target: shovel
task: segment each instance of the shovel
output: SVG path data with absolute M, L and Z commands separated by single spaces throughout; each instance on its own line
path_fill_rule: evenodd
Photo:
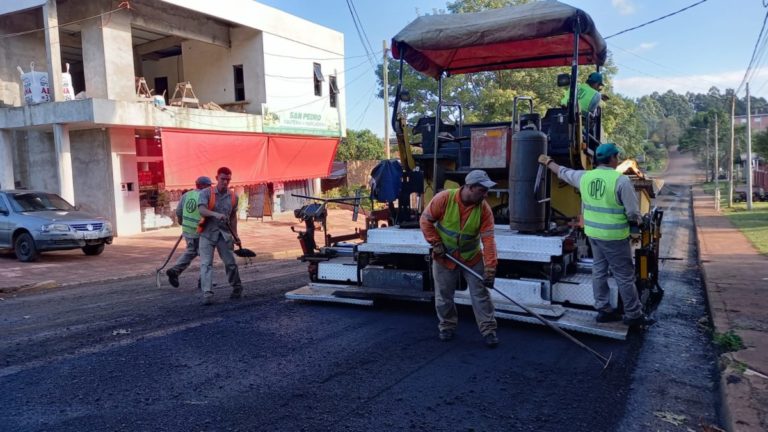
M 183 237 L 183 234 L 181 234 L 175 243 L 170 253 L 164 262 L 160 267 L 156 269 L 156 284 L 159 289 L 161 286 L 161 280 L 160 273 L 165 267 L 168 263 L 175 252 L 177 248 Z
M 251 259 L 256 257 L 256 253 L 248 248 L 243 248 L 239 237 L 235 236 L 234 232 L 232 228 L 228 219 L 225 221 L 230 232 L 233 236 L 235 240 L 237 247 L 234 251 L 235 255 L 246 259 L 246 263 L 250 263 Z
M 612 352 L 606 357 L 586 345 L 534 311 L 522 304 L 514 300 L 493 286 L 491 288 L 511 302 L 522 309 L 527 313 L 536 318 L 548 327 L 589 352 L 598 359 L 603 366 L 603 370 L 607 369 L 612 356 Z M 451 255 L 445 254 L 444 256 L 478 279 L 483 280 L 483 277 Z

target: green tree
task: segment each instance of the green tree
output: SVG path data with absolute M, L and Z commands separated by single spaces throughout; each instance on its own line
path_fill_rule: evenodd
M 753 135 L 752 145 L 753 147 L 753 152 L 763 157 L 764 158 L 768 158 L 768 130 L 764 130 Z
M 342 139 L 337 151 L 336 156 L 336 161 L 365 160 L 378 160 L 383 158 L 385 154 L 382 140 L 377 137 L 370 129 L 356 130 L 347 129 L 347 137 Z

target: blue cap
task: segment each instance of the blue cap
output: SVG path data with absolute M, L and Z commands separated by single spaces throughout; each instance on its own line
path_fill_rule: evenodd
M 605 143 L 599 145 L 596 150 L 596 156 L 598 160 L 608 160 L 611 156 L 616 155 L 620 153 L 620 149 L 613 143 Z
M 597 84 L 604 85 L 603 79 L 603 75 L 601 73 L 597 72 L 592 72 L 588 77 L 586 81 L 589 84 L 595 83 Z
M 202 187 L 211 186 L 212 182 L 210 178 L 206 176 L 201 176 L 196 179 L 196 185 L 199 186 L 204 186 Z

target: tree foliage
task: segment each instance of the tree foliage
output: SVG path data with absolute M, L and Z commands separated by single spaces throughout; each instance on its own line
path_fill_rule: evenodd
M 382 140 L 377 137 L 370 129 L 356 130 L 347 129 L 347 137 L 342 139 L 337 151 L 336 156 L 336 161 L 365 160 L 375 160 L 382 159 L 385 154 Z
M 679 94 L 671 90 L 662 93 L 657 92 L 634 99 L 613 92 L 610 83 L 617 70 L 610 57 L 601 71 L 607 84 L 603 92 L 611 98 L 603 104 L 603 141 L 617 143 L 623 150 L 626 157 L 645 156 L 645 159 L 662 157 L 667 152 L 655 150 L 662 147 L 679 145 L 681 149 L 694 151 L 704 159 L 706 155 L 705 129 L 710 128 L 710 147 L 714 139 L 714 116 L 718 116 L 719 142 L 723 144 L 718 156 L 723 161 L 730 141 L 730 118 L 733 89 L 722 90 L 712 86 L 708 92 Z M 510 70 L 451 76 L 443 79 L 443 101 L 447 104 L 461 104 L 465 123 L 511 120 L 514 96 L 532 96 L 536 111 L 543 115 L 547 108 L 558 106 L 564 90 L 555 86 L 557 74 L 570 72 L 570 68 L 546 68 L 542 69 Z M 434 116 L 437 103 L 438 85 L 436 80 L 422 75 L 406 65 L 403 69 L 403 87 L 410 92 L 411 102 L 400 106 L 412 125 L 416 117 Z M 464 13 L 528 3 L 532 0 L 454 0 L 447 3 L 447 13 Z M 388 78 L 390 84 L 389 95 L 394 96 L 398 80 L 399 62 L 389 62 Z M 763 98 L 753 98 L 751 104 L 753 112 L 768 112 L 768 102 Z M 767 153 L 768 137 L 768 133 L 756 137 L 755 148 Z M 735 107 L 736 115 L 744 115 L 746 111 L 746 99 L 736 99 Z M 457 111 L 446 109 L 441 115 L 448 120 L 457 120 Z M 383 97 L 383 82 L 380 66 L 376 71 L 379 87 L 379 98 Z M 742 128 L 737 128 L 736 145 L 747 141 Z M 595 68 L 584 66 L 579 69 L 579 77 L 586 77 Z

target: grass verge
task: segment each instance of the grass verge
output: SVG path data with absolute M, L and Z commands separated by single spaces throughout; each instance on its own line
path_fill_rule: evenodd
M 757 201 L 753 202 L 753 209 L 748 211 L 744 202 L 738 203 L 734 203 L 731 208 L 727 208 L 728 200 L 728 183 L 724 181 L 720 182 L 721 198 L 721 210 L 729 219 L 750 241 L 761 254 L 768 255 L 768 202 L 761 202 Z M 709 182 L 702 185 L 705 192 L 709 194 L 714 194 L 714 183 Z

